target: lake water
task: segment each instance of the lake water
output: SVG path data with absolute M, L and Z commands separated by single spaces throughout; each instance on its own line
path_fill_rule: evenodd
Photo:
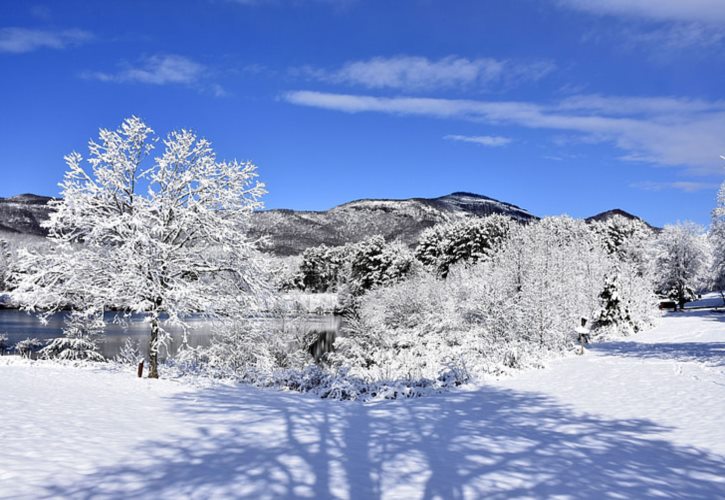
M 56 313 L 50 316 L 47 323 L 43 324 L 39 317 L 22 311 L 10 309 L 0 309 L 0 334 L 4 333 L 8 335 L 8 343 L 10 347 L 16 343 L 29 337 L 46 340 L 61 336 L 64 325 L 65 312 Z M 100 352 L 107 358 L 112 358 L 118 354 L 126 339 L 131 338 L 138 341 L 142 354 L 147 352 L 150 327 L 140 316 L 133 317 L 125 324 L 117 324 L 113 322 L 115 315 L 108 312 L 105 317 L 107 324 L 104 337 L 99 346 Z M 292 327 L 304 331 L 316 331 L 329 342 L 333 340 L 340 328 L 341 318 L 333 315 L 321 316 L 317 314 L 294 319 Z M 212 323 L 200 318 L 189 318 L 188 344 L 193 347 L 209 345 L 212 334 Z M 162 350 L 161 358 L 175 355 L 182 343 L 183 334 L 179 328 L 167 327 L 172 337 L 168 347 L 168 353 Z M 270 328 L 279 327 L 282 320 L 274 318 L 253 320 L 269 324 Z

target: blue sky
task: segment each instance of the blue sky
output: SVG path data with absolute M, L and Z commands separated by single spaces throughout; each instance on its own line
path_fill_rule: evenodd
M 568 214 L 581 217 L 619 206 L 658 225 L 687 219 L 706 224 L 725 166 L 725 26 L 725 3 L 721 0 L 439 0 L 246 0 L 57 2 L 37 3 L 0 0 L 0 197 L 26 192 L 55 195 L 65 168 L 63 156 L 74 149 L 82 152 L 99 127 L 116 128 L 123 118 L 135 113 L 162 135 L 175 128 L 192 128 L 212 141 L 220 157 L 255 161 L 269 190 L 265 203 L 269 208 L 324 209 L 357 198 L 433 196 L 468 190 L 517 204 L 539 215 Z

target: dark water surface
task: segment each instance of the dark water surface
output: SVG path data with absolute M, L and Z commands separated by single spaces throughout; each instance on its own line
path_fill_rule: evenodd
M 46 324 L 36 315 L 13 309 L 0 309 L 0 334 L 7 333 L 9 346 L 27 338 L 50 339 L 62 336 L 66 312 L 59 312 L 49 316 Z M 104 337 L 99 346 L 100 351 L 106 358 L 112 358 L 118 354 L 126 339 L 131 338 L 138 341 L 142 353 L 146 354 L 150 327 L 140 316 L 134 316 L 124 324 L 114 323 L 115 313 L 107 313 L 105 319 L 107 324 Z M 302 331 L 314 331 L 334 337 L 340 327 L 341 320 L 338 316 L 328 315 L 312 315 L 293 319 L 293 328 L 298 328 Z M 213 329 L 212 323 L 205 319 L 193 317 L 187 320 L 189 325 L 188 342 L 192 347 L 209 345 Z M 161 358 L 175 355 L 182 343 L 183 335 L 180 328 L 166 325 L 165 329 L 171 333 L 172 338 L 168 346 L 168 352 L 162 352 Z M 281 326 L 282 320 L 275 318 L 253 320 L 269 324 L 270 328 Z

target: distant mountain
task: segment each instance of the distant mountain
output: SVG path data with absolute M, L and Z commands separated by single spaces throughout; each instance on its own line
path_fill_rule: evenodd
M 0 198 L 0 231 L 39 235 L 45 235 L 46 232 L 40 225 L 42 221 L 47 220 L 50 211 L 47 203 L 53 199 L 53 198 L 31 194 L 24 194 L 8 198 Z
M 642 222 L 652 229 L 658 229 L 639 217 L 632 214 L 621 209 L 617 208 L 600 213 L 590 217 L 586 218 L 586 222 L 591 222 L 595 221 L 600 222 L 605 222 L 612 218 L 616 216 L 620 216 L 632 220 L 637 220 Z
M 274 209 L 255 212 L 250 223 L 250 232 L 254 237 L 267 236 L 270 242 L 268 250 L 278 255 L 293 255 L 301 253 L 306 248 L 323 244 L 334 246 L 359 241 L 379 233 L 389 241 L 400 241 L 408 245 L 413 245 L 423 230 L 438 223 L 494 214 L 502 214 L 521 221 L 535 220 L 539 218 L 515 205 L 472 193 L 455 192 L 438 198 L 382 199 L 365 199 L 348 202 L 325 211 L 298 211 L 286 209 Z M 46 234 L 39 224 L 48 218 L 50 212 L 48 204 L 53 198 L 28 194 L 0 199 L 0 236 L 5 232 L 39 235 Z M 606 220 L 616 215 L 642 220 L 622 210 L 615 209 L 587 218 L 588 222 Z
M 359 241 L 376 234 L 382 235 L 388 241 L 397 240 L 409 245 L 414 244 L 423 230 L 441 222 L 457 220 L 465 217 L 503 214 L 519 220 L 526 221 L 538 218 L 515 205 L 472 193 L 458 192 L 437 198 L 414 198 L 398 200 L 384 199 L 366 199 L 349 202 L 325 211 L 266 210 L 255 213 L 251 232 L 256 236 L 267 236 L 271 241 L 271 250 L 278 255 L 300 254 L 305 248 L 322 244 L 332 246 Z

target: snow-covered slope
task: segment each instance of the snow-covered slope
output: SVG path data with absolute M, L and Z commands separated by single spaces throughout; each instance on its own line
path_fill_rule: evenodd
M 39 235 L 45 234 L 44 230 L 40 227 L 40 223 L 48 218 L 49 211 L 47 205 L 52 198 L 30 194 L 23 194 L 9 198 L 0 198 L 0 231 Z
M 725 315 L 709 311 L 668 314 L 656 329 L 633 338 L 595 345 L 583 355 L 562 360 L 545 369 L 528 372 L 484 386 L 417 399 L 367 403 L 320 400 L 306 395 L 259 390 L 245 386 L 194 387 L 164 380 L 135 379 L 134 374 L 0 359 L 3 396 L 0 400 L 0 498 L 421 498 L 725 498 L 725 338 Z
M 273 250 L 279 254 L 296 254 L 308 247 L 324 244 L 335 246 L 358 241 L 377 234 L 383 235 L 387 240 L 398 240 L 412 245 L 423 230 L 438 223 L 466 217 L 502 214 L 524 221 L 536 219 L 532 214 L 514 205 L 479 195 L 459 192 L 437 198 L 415 198 L 400 200 L 368 199 L 349 202 L 326 211 L 314 212 L 283 210 L 269 210 L 256 213 L 253 222 L 254 234 L 268 236 L 271 240 Z
M 653 229 L 658 230 L 659 228 L 652 226 L 648 223 L 639 217 L 628 212 L 624 210 L 616 208 L 616 209 L 608 210 L 589 217 L 585 219 L 588 222 L 605 222 L 612 218 L 616 216 L 620 216 L 631 220 L 635 220 L 643 222 L 648 226 Z
M 409 245 L 413 245 L 423 230 L 436 224 L 466 217 L 502 214 L 523 221 L 537 219 L 535 215 L 515 205 L 480 195 L 463 192 L 456 192 L 439 198 L 414 198 L 398 200 L 378 199 L 366 199 L 349 202 L 325 211 L 299 211 L 284 209 L 263 210 L 255 213 L 251 222 L 251 231 L 254 236 L 267 236 L 270 242 L 268 250 L 280 255 L 300 254 L 306 248 L 323 244 L 334 246 L 361 240 L 377 234 L 383 235 L 388 241 L 397 240 Z M 39 224 L 48 217 L 47 203 L 51 198 L 27 194 L 9 198 L 0 198 L 0 234 L 11 232 L 36 235 L 45 233 Z M 615 214 L 638 218 L 621 210 L 613 210 L 591 217 L 587 220 L 605 220 Z

